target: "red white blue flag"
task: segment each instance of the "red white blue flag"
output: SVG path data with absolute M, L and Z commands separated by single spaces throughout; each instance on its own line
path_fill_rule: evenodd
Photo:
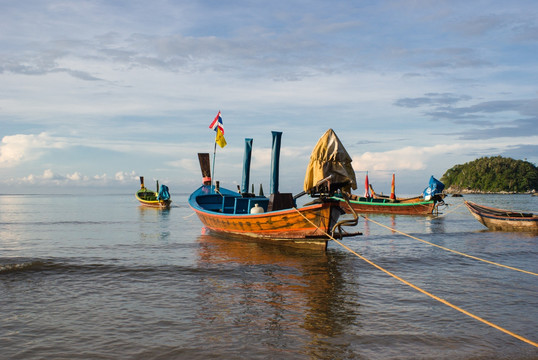
M 213 129 L 216 133 L 216 135 L 215 142 L 222 148 L 223 148 L 227 145 L 226 141 L 224 137 L 224 133 L 222 117 L 220 111 L 219 111 L 217 115 L 213 121 L 210 125 L 209 128 Z
M 214 129 L 212 130 L 217 131 L 219 128 L 221 132 L 223 134 L 224 134 L 223 123 L 222 118 L 220 110 L 217 115 L 210 125 L 209 124 L 209 128 Z

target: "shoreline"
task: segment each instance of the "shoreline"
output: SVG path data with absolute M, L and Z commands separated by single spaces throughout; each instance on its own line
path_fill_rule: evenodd
M 502 191 L 498 192 L 490 191 L 485 191 L 473 189 L 472 189 L 449 188 L 444 190 L 444 193 L 449 194 L 481 194 L 488 195 L 486 194 L 499 195 L 536 195 L 538 194 L 535 190 L 524 192 L 518 192 Z

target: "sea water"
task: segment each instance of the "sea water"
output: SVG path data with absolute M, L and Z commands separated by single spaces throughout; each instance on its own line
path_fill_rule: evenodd
M 538 359 L 538 348 L 458 311 L 402 283 L 332 241 L 326 252 L 299 250 L 262 243 L 226 239 L 202 231 L 202 225 L 187 204 L 187 194 L 172 194 L 173 206 L 169 211 L 140 207 L 133 195 L 0 195 L 0 359 Z M 538 212 L 538 197 L 527 195 L 467 195 L 463 198 L 447 197 L 440 217 L 375 215 L 368 216 L 377 224 L 361 217 L 355 230 L 364 234 L 342 240 L 345 245 L 381 267 L 424 290 L 479 317 L 531 341 L 538 342 L 538 276 L 485 263 L 435 247 L 417 239 L 497 263 L 538 273 L 538 236 L 524 233 L 489 232 L 469 214 L 462 201 L 466 199 L 487 205 Z M 378 224 L 401 231 L 414 237 L 405 236 Z

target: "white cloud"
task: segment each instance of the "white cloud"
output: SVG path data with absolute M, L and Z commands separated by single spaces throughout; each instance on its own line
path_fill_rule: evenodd
M 115 180 L 121 182 L 125 182 L 131 180 L 138 180 L 138 176 L 137 175 L 134 171 L 128 172 L 126 172 L 120 171 L 116 173 L 114 177 Z
M 80 173 L 79 172 L 75 172 L 72 174 L 67 174 L 66 177 L 69 180 L 76 182 L 84 180 L 87 180 L 88 178 L 84 176 Z
M 50 180 L 57 178 L 51 169 L 46 169 L 43 174 L 42 177 L 43 179 Z
M 398 149 L 382 152 L 367 152 L 360 154 L 355 154 L 351 155 L 353 159 L 353 166 L 356 172 L 374 171 L 383 172 L 406 171 L 417 171 L 435 168 L 442 166 L 445 170 L 457 164 L 451 162 L 453 158 L 464 159 L 460 163 L 466 162 L 466 158 L 475 158 L 478 156 L 488 156 L 492 154 L 492 146 L 498 154 L 510 149 L 513 145 L 513 138 L 505 141 L 493 144 L 487 141 L 481 141 L 477 140 L 472 143 L 438 144 L 434 146 L 419 147 L 409 146 Z
M 405 148 L 383 152 L 366 152 L 362 154 L 358 154 L 352 155 L 354 169 L 357 171 L 376 171 L 399 170 L 419 170 L 424 169 L 426 159 L 429 155 L 428 148 L 406 147 Z
M 30 174 L 27 176 L 17 180 L 13 179 L 10 181 L 17 183 L 39 184 L 48 183 L 52 183 L 57 184 L 63 180 L 65 180 L 65 177 L 54 173 L 51 169 L 47 169 L 43 171 L 42 175 L 38 175 Z
M 95 175 L 91 177 L 91 179 L 100 182 L 105 182 L 109 179 L 108 178 L 107 174 L 102 174 L 100 175 Z
M 0 145 L 0 167 L 10 167 L 15 166 L 22 162 L 36 159 L 40 157 L 45 149 L 53 149 L 64 148 L 66 145 L 62 138 L 54 138 L 45 132 L 35 135 L 31 134 L 29 135 L 21 134 L 4 136 Z
M 120 171 L 115 174 L 114 178 L 110 178 L 107 174 L 104 174 L 89 176 L 77 171 L 63 175 L 55 172 L 51 169 L 45 169 L 41 175 L 31 174 L 18 178 L 12 178 L 4 182 L 11 185 L 21 185 L 52 186 L 73 186 L 77 187 L 94 186 L 109 186 L 120 185 L 133 182 L 138 181 L 138 177 L 136 176 L 134 171 L 126 172 Z

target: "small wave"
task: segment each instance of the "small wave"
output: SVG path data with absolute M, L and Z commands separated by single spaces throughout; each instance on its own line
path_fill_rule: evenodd
M 113 274 L 123 276 L 130 274 L 135 278 L 153 276 L 176 276 L 179 274 L 192 275 L 196 276 L 200 273 L 211 273 L 216 272 L 220 274 L 223 270 L 203 269 L 189 266 L 169 265 L 162 265 L 142 264 L 138 265 L 101 263 L 99 260 L 89 263 L 81 259 L 34 259 L 20 258 L 18 259 L 0 258 L 0 275 L 37 273 L 48 274 L 67 274 L 74 275 L 81 274 L 97 276 L 108 275 Z
M 32 271 L 38 271 L 43 269 L 46 264 L 42 261 L 27 261 L 29 262 L 14 263 L 0 264 L 0 274 L 19 272 Z
M 69 272 L 76 271 L 82 268 L 88 269 L 89 268 L 99 267 L 99 265 L 87 265 L 71 264 L 67 261 L 63 261 L 42 259 L 27 259 L 23 258 L 15 259 L 5 259 L 0 259 L 0 274 L 19 273 L 44 272 L 56 271 L 61 272 Z
M 33 225 L 39 226 L 46 225 L 46 226 L 51 225 L 107 225 L 126 224 L 130 224 L 138 222 L 136 221 L 86 221 L 75 220 L 71 221 L 37 221 L 33 222 L 31 221 L 25 222 L 27 221 L 15 222 L 1 222 L 0 225 L 22 225 L 26 226 Z

